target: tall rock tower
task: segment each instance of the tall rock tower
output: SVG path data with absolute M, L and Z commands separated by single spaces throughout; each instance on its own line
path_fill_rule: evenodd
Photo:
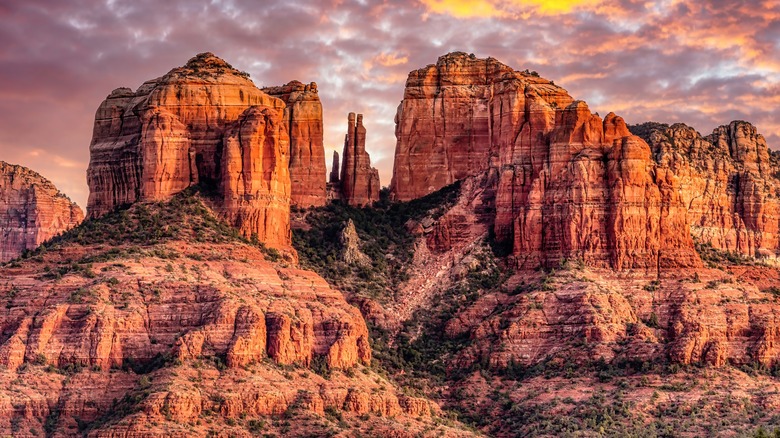
M 348 113 L 348 129 L 343 150 L 340 180 L 341 196 L 346 203 L 353 206 L 363 206 L 370 205 L 379 199 L 380 184 L 378 170 L 371 166 L 370 157 L 365 148 L 366 130 L 362 122 L 363 114 Z

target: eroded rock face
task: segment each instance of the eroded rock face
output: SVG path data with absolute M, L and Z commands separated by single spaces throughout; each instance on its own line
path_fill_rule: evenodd
M 246 236 L 255 235 L 270 246 L 289 247 L 289 216 L 286 212 L 290 201 L 291 184 L 288 170 L 290 149 L 284 102 L 261 91 L 243 74 L 212 54 L 204 53 L 190 60 L 184 67 L 176 68 L 160 78 L 146 82 L 134 92 L 126 88 L 115 89 L 100 106 L 96 115 L 87 176 L 90 192 L 87 209 L 90 217 L 97 217 L 121 205 L 135 202 L 164 200 L 192 185 L 202 182 L 215 185 L 220 191 L 214 200 L 215 208 Z
M 26 306 L 32 316 L 26 316 L 12 312 L 0 322 L 12 335 L 0 347 L 2 364 L 13 370 L 25 362 L 43 361 L 61 368 L 71 365 L 101 368 L 119 367 L 130 358 L 139 363 L 150 362 L 158 353 L 172 355 L 181 360 L 196 359 L 205 355 L 225 355 L 227 367 L 240 367 L 268 356 L 280 364 L 309 364 L 315 355 L 327 358 L 328 365 L 334 368 L 347 368 L 359 363 L 369 363 L 371 357 L 367 330 L 359 312 L 347 305 L 342 296 L 314 273 L 294 269 L 276 270 L 251 249 L 240 249 L 243 258 L 251 258 L 252 264 L 225 260 L 219 273 L 209 271 L 208 263 L 193 267 L 191 279 L 163 281 L 167 265 L 149 259 L 129 266 L 124 274 L 112 272 L 111 287 L 69 276 L 70 280 L 53 285 L 49 302 L 39 301 L 30 296 L 40 284 L 32 278 L 15 278 L 16 296 L 12 305 Z M 249 300 L 245 293 L 240 302 L 231 297 L 230 279 L 241 279 L 243 285 L 263 292 Z M 223 278 L 207 287 L 200 287 L 194 277 L 217 279 L 216 274 Z M 143 294 L 154 292 L 154 302 L 142 303 Z M 115 306 L 98 302 L 101 295 L 121 305 Z M 210 251 L 216 248 L 195 245 L 191 248 Z M 16 270 L 3 273 L 4 280 L 9 280 Z M 115 293 L 123 294 L 123 298 L 115 300 Z
M 326 203 L 326 170 L 323 137 L 323 124 L 322 107 L 318 93 L 317 84 L 313 82 L 307 85 L 297 81 L 293 81 L 283 86 L 263 88 L 264 92 L 272 96 L 282 99 L 286 104 L 284 115 L 284 122 L 288 129 L 290 140 L 290 156 L 289 171 L 292 185 L 291 198 L 291 203 L 302 207 L 321 206 Z
M 32 250 L 46 240 L 79 224 L 85 218 L 82 210 L 62 193 L 49 181 L 37 173 L 24 167 L 10 164 L 0 161 L 0 263 L 16 258 L 25 250 Z
M 611 271 L 571 271 L 548 277 L 546 281 L 553 291 L 532 290 L 523 282 L 518 288 L 530 290 L 514 294 L 487 293 L 447 324 L 447 334 L 454 338 L 468 332 L 470 339 L 479 340 L 465 349 L 453 366 L 469 366 L 479 359 L 501 369 L 516 364 L 531 365 L 555 357 L 570 361 L 667 361 L 671 363 L 718 367 L 759 363 L 768 366 L 777 363 L 780 354 L 775 341 L 778 335 L 777 302 L 767 299 L 766 282 L 740 277 L 748 273 L 767 273 L 776 282 L 777 274 L 771 268 L 731 267 L 727 271 L 711 269 L 698 270 L 696 276 L 670 275 L 654 282 L 620 276 Z
M 776 178 L 780 169 L 777 159 L 769 150 L 764 139 L 750 123 L 739 121 L 716 128 L 710 136 L 703 137 L 695 130 L 683 124 L 676 124 L 669 127 L 659 127 L 648 133 L 647 138 L 659 165 L 669 169 L 679 182 L 680 191 L 694 238 L 715 248 L 761 258 L 776 258 L 780 248 L 780 237 L 777 232 L 780 222 L 780 183 Z
M 380 184 L 378 170 L 370 166 L 370 157 L 365 148 L 366 130 L 362 122 L 363 114 L 348 113 L 348 129 L 342 155 L 341 172 L 339 181 L 341 197 L 347 204 L 354 206 L 361 206 L 370 205 L 379 199 Z
M 491 158 L 490 118 L 492 108 L 489 104 L 495 91 L 493 82 L 504 74 L 513 72 L 510 68 L 491 58 L 480 59 L 460 53 L 441 57 L 437 63 L 410 73 L 406 83 L 403 100 L 399 106 L 396 117 L 396 132 L 397 142 L 391 191 L 397 200 L 410 200 L 426 195 L 460 179 L 473 175 L 488 168 Z M 507 108 L 507 113 L 522 110 L 521 106 L 513 111 Z
M 220 188 L 224 200 L 214 208 L 247 238 L 255 236 L 261 241 L 282 244 L 289 242 L 291 238 L 289 222 L 290 180 L 286 142 L 285 128 L 278 112 L 272 109 L 253 106 L 244 111 L 239 117 L 225 132 L 222 154 Z
M 565 90 L 533 73 L 515 71 L 492 58 L 482 59 L 460 52 L 440 57 L 437 63 L 411 73 L 396 119 L 397 146 L 391 191 L 395 199 L 408 200 L 422 196 L 460 179 L 487 173 L 486 183 L 491 186 L 489 203 L 496 209 L 492 227 L 498 242 L 510 242 L 518 267 L 555 266 L 568 259 L 581 259 L 590 265 L 653 270 L 667 267 L 698 266 L 700 261 L 694 250 L 682 200 L 675 177 L 657 168 L 647 144 L 629 132 L 622 118 L 610 113 L 603 119 L 592 113 L 584 102 L 573 100 Z

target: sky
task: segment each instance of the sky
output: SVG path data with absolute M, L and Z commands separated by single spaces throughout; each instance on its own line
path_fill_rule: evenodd
M 53 181 L 57 187 L 84 208 L 88 194 L 86 175 L 95 109 L 112 90 L 121 86 L 136 88 L 148 79 L 159 77 L 198 53 L 210 51 L 248 73 L 257 86 L 281 85 L 290 81 L 317 82 L 324 110 L 326 157 L 343 147 L 347 112 L 363 113 L 367 133 L 367 148 L 385 186 L 390 182 L 395 141 L 393 120 L 409 72 L 436 62 L 438 57 L 454 50 L 492 57 L 518 70 L 534 69 L 604 116 L 612 110 L 632 124 L 647 121 L 687 123 L 706 135 L 716 127 L 737 119 L 753 122 L 774 150 L 780 148 L 780 0 L 757 1 L 525 0 L 211 0 L 1 0 L 0 5 L 0 160 L 29 167 Z

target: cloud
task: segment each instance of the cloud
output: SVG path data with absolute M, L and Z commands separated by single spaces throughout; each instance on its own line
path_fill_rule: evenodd
M 6 0 L 0 3 L 0 159 L 30 167 L 50 179 L 83 207 L 87 197 L 86 176 L 92 125 L 96 108 L 111 90 L 122 85 L 137 88 L 143 81 L 158 77 L 200 52 L 211 51 L 250 75 L 257 86 L 282 84 L 294 79 L 318 83 L 323 106 L 327 152 L 342 149 L 348 112 L 362 112 L 368 133 L 367 147 L 385 185 L 389 183 L 395 144 L 393 120 L 409 71 L 434 63 L 439 56 L 451 51 L 464 51 L 482 57 L 492 56 L 518 70 L 531 69 L 565 87 L 576 98 L 586 100 L 595 113 L 617 112 L 632 124 L 648 120 L 688 123 L 704 133 L 737 118 L 754 122 L 772 147 L 780 146 L 780 6 L 777 0 L 684 2 L 679 0 L 561 1 L 523 0 L 330 0 L 266 1 L 260 6 L 253 0 L 173 0 L 162 2 L 151 0 Z
M 391 67 L 395 66 L 404 65 L 408 63 L 408 56 L 401 55 L 393 53 L 382 53 L 375 57 L 374 61 L 383 66 L 387 67 Z

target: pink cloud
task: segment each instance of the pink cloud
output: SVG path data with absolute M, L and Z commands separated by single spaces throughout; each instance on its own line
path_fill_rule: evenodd
M 43 174 L 83 206 L 87 195 L 85 174 L 94 113 L 101 100 L 116 86 L 137 87 L 145 80 L 159 76 L 201 51 L 211 51 L 251 74 L 256 85 L 278 85 L 294 79 L 318 82 L 324 109 L 326 146 L 331 150 L 341 150 L 347 112 L 365 113 L 367 147 L 385 185 L 389 183 L 394 148 L 393 119 L 408 72 L 434 62 L 442 54 L 456 50 L 494 57 L 515 68 L 534 70 L 568 89 L 573 96 L 588 101 L 593 112 L 616 111 L 632 123 L 648 120 L 689 123 L 704 133 L 735 118 L 754 121 L 772 146 L 780 146 L 780 3 L 773 1 L 646 2 L 642 0 L 557 2 L 480 0 L 444 1 L 347 0 L 257 3 L 247 0 L 207 2 L 184 1 L 118 0 L 109 3 L 93 0 L 10 0 L 0 3 L 0 160 L 26 165 Z M 455 13 L 452 6 L 479 6 L 471 12 Z

